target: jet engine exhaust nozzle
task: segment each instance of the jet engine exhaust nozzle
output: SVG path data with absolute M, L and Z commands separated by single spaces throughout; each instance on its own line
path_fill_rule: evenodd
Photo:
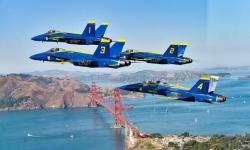
M 226 101 L 226 97 L 222 95 L 220 95 L 216 97 L 216 102 L 220 102 L 218 103 L 225 102 Z

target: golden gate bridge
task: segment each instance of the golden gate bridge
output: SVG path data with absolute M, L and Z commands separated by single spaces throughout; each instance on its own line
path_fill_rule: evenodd
M 130 143 L 134 144 L 137 138 L 144 138 L 150 136 L 147 134 L 143 133 L 139 131 L 139 129 L 134 126 L 129 122 L 122 116 L 122 111 L 125 110 L 131 109 L 134 107 L 130 106 L 122 106 L 121 103 L 120 89 L 116 88 L 113 91 L 113 97 L 112 104 L 113 102 L 113 107 L 105 103 L 104 102 L 102 98 L 98 96 L 96 83 L 94 82 L 92 82 L 91 89 L 91 98 L 90 107 L 93 108 L 102 107 L 112 115 L 114 119 L 114 128 L 119 128 L 117 129 L 125 128 L 125 132 L 126 136 L 125 135 L 126 145 L 127 145 Z

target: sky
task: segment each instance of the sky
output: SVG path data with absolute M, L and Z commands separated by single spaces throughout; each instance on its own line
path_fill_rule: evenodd
M 110 0 L 105 1 L 97 0 L 86 1 L 82 0 L 45 0 L 41 1 L 27 0 L 0 0 L 0 61 L 0 73 L 15 73 L 58 69 L 71 71 L 112 71 L 116 72 L 127 71 L 138 71 L 146 69 L 159 70 L 185 70 L 224 66 L 241 66 L 250 65 L 249 53 L 250 51 L 250 0 L 156 0 L 152 1 L 144 0 L 128 0 L 124 1 Z M 115 69 L 98 69 L 78 67 L 69 64 L 65 65 L 46 63 L 29 59 L 32 54 L 46 51 L 54 47 L 77 50 L 86 50 L 93 53 L 97 46 L 72 45 L 63 43 L 51 43 L 31 41 L 31 37 L 44 33 L 51 29 L 68 32 L 76 32 L 80 33 L 84 30 L 86 23 L 90 20 L 95 20 L 97 25 L 103 22 L 108 22 L 109 26 L 106 32 L 105 36 L 112 38 L 114 40 L 122 38 L 126 39 L 124 50 L 129 49 L 151 50 L 164 53 L 164 52 L 171 42 L 187 42 L 188 44 L 184 56 L 193 58 L 195 61 L 191 64 L 179 66 L 175 65 L 160 65 L 144 63 L 137 63 L 125 68 Z

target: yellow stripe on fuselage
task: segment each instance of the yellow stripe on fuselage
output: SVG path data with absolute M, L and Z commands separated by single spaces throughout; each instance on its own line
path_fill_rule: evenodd
M 139 52 L 153 54 L 157 54 L 162 55 L 162 54 L 158 52 L 148 51 L 134 50 L 131 52 L 129 53 L 139 53 Z
M 154 90 L 148 90 L 148 92 L 153 94 L 157 94 L 158 92 Z
M 81 33 L 71 32 L 56 32 L 52 33 L 48 33 L 51 35 L 56 34 L 72 34 L 79 35 Z
M 82 33 L 70 32 L 63 32 L 61 33 L 68 34 L 77 34 L 78 35 Z
M 150 60 L 152 59 L 146 58 L 142 59 L 134 58 L 136 60 L 141 61 L 145 61 Z
M 85 54 L 90 54 L 92 53 L 82 50 L 60 50 L 55 53 L 60 53 L 64 52 L 73 53 L 75 52 Z
M 183 86 L 175 84 L 164 84 L 164 86 L 175 88 L 180 89 L 187 90 L 191 89 L 190 88 Z
M 51 62 L 54 64 L 72 64 L 70 62 L 66 62 L 62 61 L 63 62 Z

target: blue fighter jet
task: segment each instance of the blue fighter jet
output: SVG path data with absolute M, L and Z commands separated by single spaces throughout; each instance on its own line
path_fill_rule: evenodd
M 109 42 L 113 42 L 112 41 L 110 38 L 104 37 L 105 32 L 108 26 L 108 23 L 102 23 L 95 31 L 95 22 L 93 21 L 89 21 L 82 34 L 72 33 L 56 31 L 57 30 L 51 30 L 46 33 L 36 36 L 32 38 L 31 39 L 35 41 L 50 42 L 65 42 L 69 44 L 88 45 L 97 45 L 100 43 L 101 39 L 105 39 L 109 41 Z
M 34 60 L 45 61 L 53 62 L 62 64 L 66 63 L 70 63 L 76 66 L 91 67 L 91 68 L 102 67 L 117 68 L 127 66 L 128 66 L 132 63 L 130 61 L 122 59 L 118 59 L 120 58 L 116 56 L 116 54 L 120 55 L 121 52 L 126 41 L 122 39 L 118 40 L 110 47 L 110 44 L 108 40 L 102 39 L 96 50 L 93 55 L 89 53 L 84 51 L 80 51 L 68 50 L 57 48 L 53 48 L 49 51 L 33 55 L 33 56 L 29 57 Z M 116 53 L 111 53 L 112 51 L 116 51 Z
M 200 102 L 213 103 L 218 102 L 218 103 L 226 101 L 226 97 L 221 95 L 216 94 L 214 93 L 219 77 L 217 76 L 202 76 L 199 81 L 190 89 L 186 87 L 173 84 L 162 83 L 158 81 L 159 82 L 149 82 L 139 83 L 122 86 L 121 85 L 120 89 L 131 91 L 161 95 L 165 96 L 167 98 L 180 100 L 192 102 Z
M 124 57 L 129 60 L 140 61 L 146 61 L 147 63 L 164 64 L 175 64 L 180 65 L 185 64 L 192 63 L 192 59 L 191 58 L 183 57 L 187 44 L 185 43 L 172 43 L 169 47 L 164 54 L 156 53 L 158 52 L 149 52 L 136 50 L 130 49 L 123 52 L 121 56 Z

